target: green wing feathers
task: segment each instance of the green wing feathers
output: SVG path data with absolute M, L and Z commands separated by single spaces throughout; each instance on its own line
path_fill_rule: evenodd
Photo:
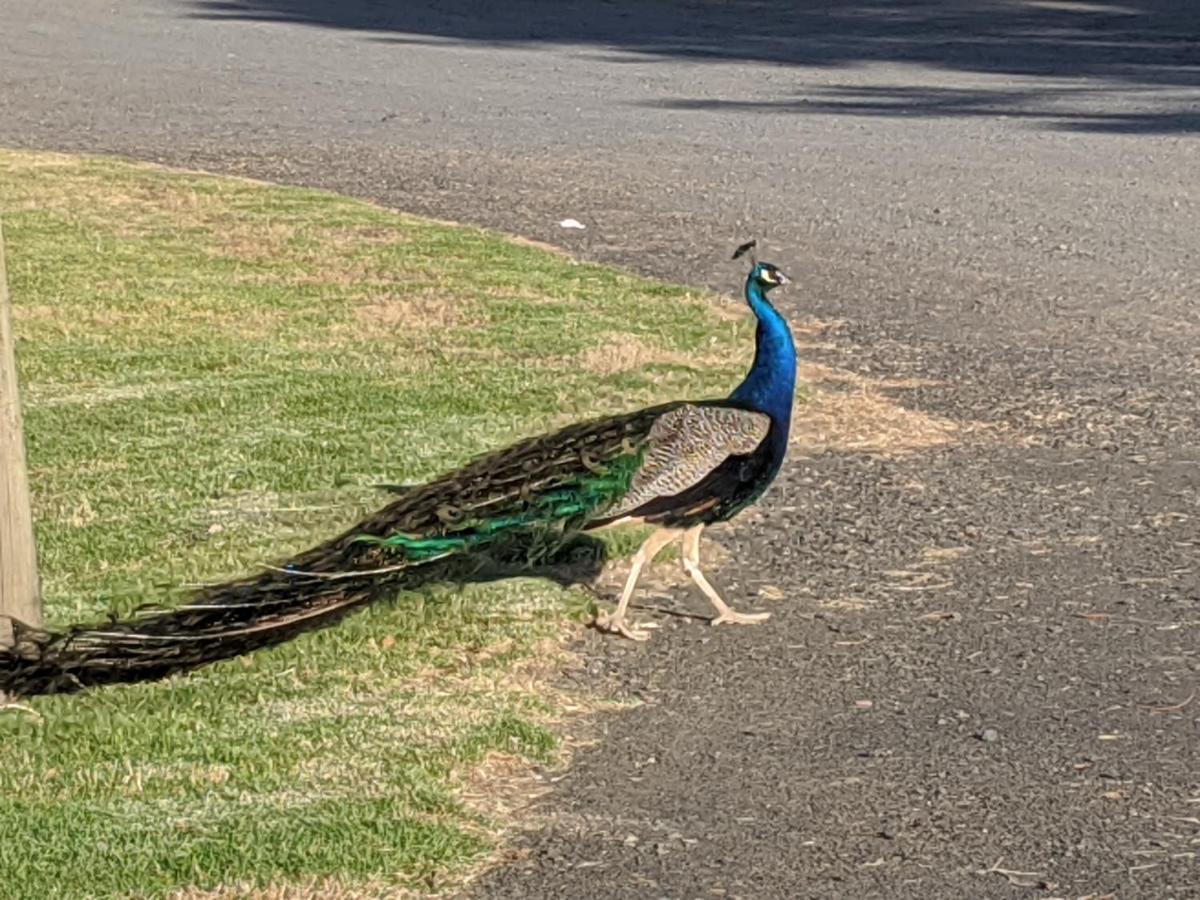
M 342 536 L 336 544 L 377 548 L 373 558 L 421 562 L 463 550 L 480 549 L 503 535 L 540 529 L 554 534 L 581 528 L 599 512 L 620 502 L 628 493 L 643 464 L 656 421 L 682 404 L 669 404 L 626 415 L 581 423 L 474 459 L 461 468 L 428 483 L 401 490 L 398 498 Z
M 584 528 L 598 520 L 615 520 L 635 512 L 643 503 L 677 494 L 699 482 L 730 456 L 752 452 L 766 436 L 771 422 L 764 414 L 728 407 L 674 403 L 623 416 L 584 423 L 474 459 L 465 466 L 434 481 L 402 491 L 400 497 L 343 537 L 359 547 L 372 546 L 395 561 L 422 562 L 465 550 L 482 549 L 501 536 L 543 530 L 552 544 L 553 535 Z

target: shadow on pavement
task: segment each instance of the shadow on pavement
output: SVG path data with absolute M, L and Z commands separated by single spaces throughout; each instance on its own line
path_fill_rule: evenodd
M 859 73 L 852 84 L 812 87 L 789 75 L 747 87 L 750 96 L 664 98 L 653 105 L 681 110 L 872 116 L 964 117 L 1006 115 L 1034 120 L 1062 130 L 1152 134 L 1197 132 L 1200 120 L 1200 5 L 1163 0 L 1076 3 L 1071 0 L 914 0 L 910 2 L 802 0 L 731 3 L 714 0 L 618 2 L 614 0 L 524 0 L 496 5 L 467 0 L 377 2 L 370 0 L 192 0 L 193 16 L 210 19 L 285 22 L 371 33 L 369 38 L 399 45 L 450 42 L 512 47 L 582 45 L 600 49 L 613 64 L 671 59 L 720 62 L 755 61 L 787 67 L 849 68 L 882 63 L 913 65 L 913 86 L 863 84 Z M 962 88 L 923 87 L 916 67 L 964 73 Z M 1004 87 L 978 83 L 988 76 L 1008 76 Z M 1091 78 L 1092 89 L 1070 81 Z

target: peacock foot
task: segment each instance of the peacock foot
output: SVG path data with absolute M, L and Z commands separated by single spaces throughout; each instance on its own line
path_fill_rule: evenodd
M 766 620 L 770 617 L 771 613 L 767 612 L 757 613 L 741 613 L 730 609 L 726 609 L 709 621 L 714 626 L 724 623 L 737 624 L 757 624 Z
M 650 625 L 642 627 L 630 625 L 626 620 L 624 615 L 616 616 L 604 611 L 597 613 L 593 623 L 599 630 L 614 634 L 618 634 L 635 641 L 647 641 L 650 637 L 650 633 L 645 628 L 657 626 Z

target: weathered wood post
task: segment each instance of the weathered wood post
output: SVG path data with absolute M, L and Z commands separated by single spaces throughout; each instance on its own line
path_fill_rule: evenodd
M 0 645 L 11 641 L 10 618 L 35 626 L 42 625 L 40 592 L 19 397 L 10 301 L 5 267 L 3 233 L 0 227 Z

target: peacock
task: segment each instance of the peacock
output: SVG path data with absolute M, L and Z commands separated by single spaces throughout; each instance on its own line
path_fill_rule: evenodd
M 644 567 L 669 543 L 680 540 L 683 568 L 716 610 L 712 623 L 752 624 L 765 620 L 770 613 L 744 613 L 729 607 L 699 566 L 703 528 L 732 518 L 761 496 L 779 472 L 787 450 L 795 384 L 796 354 L 788 324 L 767 298 L 770 291 L 789 280 L 774 264 L 756 260 L 752 240 L 736 249 L 734 260 L 748 254 L 751 266 L 744 285 L 745 299 L 757 320 L 755 357 L 747 376 L 726 399 L 669 402 L 622 414 L 585 421 L 485 454 L 427 483 L 397 487 L 390 502 L 343 533 L 276 566 L 230 582 L 199 588 L 179 607 L 50 633 L 14 622 L 15 644 L 0 651 L 0 692 L 15 696 L 70 692 L 100 685 L 148 681 L 276 644 L 321 627 L 375 601 L 434 582 L 453 583 L 493 579 L 518 572 L 545 571 L 567 582 L 579 579 L 570 564 L 587 556 L 596 531 L 635 522 L 654 527 L 635 556 L 614 610 L 597 614 L 594 625 L 602 631 L 641 641 L 649 634 L 629 621 L 629 605 Z

